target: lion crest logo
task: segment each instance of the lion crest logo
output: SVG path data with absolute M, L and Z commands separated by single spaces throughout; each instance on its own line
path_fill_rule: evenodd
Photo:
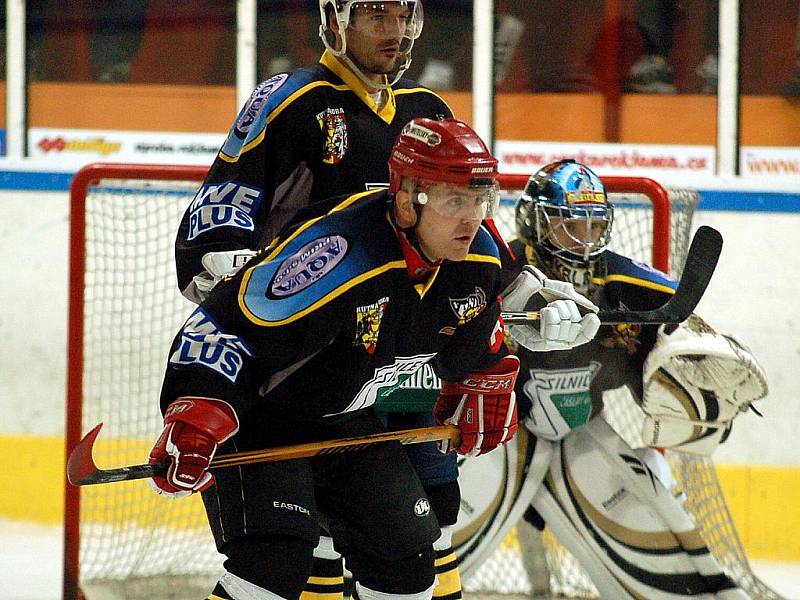
M 376 351 L 380 325 L 383 316 L 389 301 L 389 297 L 384 297 L 376 302 L 356 309 L 356 336 L 354 342 L 354 346 L 363 345 L 368 354 L 372 354 Z
M 316 116 L 324 136 L 323 144 L 322 159 L 323 163 L 334 165 L 340 163 L 344 157 L 348 149 L 349 143 L 349 136 L 346 117 L 343 108 L 328 108 Z

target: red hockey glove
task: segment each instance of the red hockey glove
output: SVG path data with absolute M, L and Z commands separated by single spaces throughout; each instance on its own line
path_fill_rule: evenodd
M 461 431 L 461 443 L 455 450 L 460 454 L 467 456 L 477 456 L 488 452 L 512 439 L 516 433 L 518 421 L 514 390 L 514 386 L 520 363 L 516 356 L 506 356 L 495 365 L 487 370 L 470 374 L 460 382 L 443 382 L 441 392 L 434 408 L 434 415 L 438 424 L 455 424 Z M 440 450 L 445 453 L 452 450 L 449 440 L 439 442 Z
M 164 418 L 164 428 L 150 453 L 149 463 L 158 463 L 168 458 L 172 463 L 165 478 L 155 477 L 151 479 L 151 485 L 156 492 L 174 498 L 183 497 L 210 487 L 214 481 L 208 468 L 218 446 L 238 431 L 238 418 L 233 408 L 225 401 L 210 398 L 181 397 L 169 405 Z

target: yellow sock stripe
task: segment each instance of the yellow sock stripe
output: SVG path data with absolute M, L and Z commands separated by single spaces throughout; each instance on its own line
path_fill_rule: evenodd
M 451 548 L 443 551 L 437 551 L 434 564 L 438 581 L 433 593 L 433 597 L 437 600 L 460 600 L 462 597 L 462 587 L 456 557 Z

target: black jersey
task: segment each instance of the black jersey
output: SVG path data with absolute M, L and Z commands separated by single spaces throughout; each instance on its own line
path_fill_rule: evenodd
M 162 391 L 162 409 L 179 396 L 210 396 L 230 402 L 240 416 L 239 446 L 264 446 L 264 431 L 287 431 L 286 423 L 317 423 L 344 417 L 370 407 L 430 360 L 439 376 L 452 381 L 498 361 L 489 344 L 499 316 L 498 292 L 499 250 L 490 233 L 481 227 L 464 262 L 443 261 L 423 282 L 412 281 L 390 214 L 389 192 L 380 190 L 351 195 L 323 217 L 302 223 L 256 254 L 237 275 L 220 283 L 188 319 L 174 340 Z
M 208 252 L 245 248 L 254 249 L 267 242 L 308 202 L 388 185 L 388 161 L 393 143 L 406 123 L 416 117 L 452 117 L 451 110 L 438 95 L 408 79 L 402 79 L 387 91 L 387 101 L 379 108 L 358 78 L 327 50 L 317 66 L 275 75 L 258 86 L 239 114 L 204 183 L 183 216 L 176 240 L 176 257 L 179 288 L 186 294 L 194 276 L 202 272 L 201 258 Z
M 533 399 L 544 394 L 558 397 L 561 401 L 553 403 L 561 406 L 568 405 L 576 426 L 586 422 L 602 409 L 602 392 L 626 385 L 638 398 L 642 395 L 642 364 L 655 343 L 658 325 L 621 324 L 602 326 L 593 340 L 568 351 L 532 352 L 520 346 L 516 351 L 521 363 L 516 390 L 520 414 L 527 414 Z M 676 279 L 651 267 L 607 250 L 599 263 L 593 277 L 589 297 L 602 310 L 650 310 L 660 307 L 670 298 L 677 286 Z M 518 258 L 516 275 L 525 263 L 537 264 L 530 247 L 517 240 L 510 245 Z

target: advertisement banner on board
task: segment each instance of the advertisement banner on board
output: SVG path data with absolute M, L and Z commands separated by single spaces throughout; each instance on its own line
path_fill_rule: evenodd
M 60 158 L 103 161 L 108 162 L 140 162 L 176 164 L 210 164 L 215 157 L 225 138 L 225 134 L 184 133 L 168 132 L 135 132 L 45 128 L 31 128 L 28 133 L 28 155 L 35 158 Z
M 711 146 L 693 146 L 629 144 L 576 143 L 510 141 L 500 140 L 495 143 L 495 153 L 500 163 L 500 172 L 531 174 L 544 165 L 563 158 L 572 158 L 588 166 L 601 175 L 619 175 L 651 177 L 660 182 L 677 185 L 685 184 L 688 178 L 713 176 L 715 172 L 715 148 Z
M 765 147 L 748 146 L 740 148 L 740 173 L 742 177 L 753 178 L 768 178 L 783 181 L 800 183 L 800 148 L 794 147 Z

